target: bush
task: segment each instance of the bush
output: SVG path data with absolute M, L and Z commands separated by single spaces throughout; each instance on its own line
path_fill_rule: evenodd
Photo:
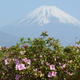
M 22 38 L 20 39 L 20 43 L 18 43 L 14 46 L 8 47 L 10 48 L 2 47 L 0 49 L 0 80 L 80 80 L 80 48 L 78 43 L 78 46 L 72 46 L 62 47 L 59 42 L 60 41 L 50 37 L 48 39 L 47 36 L 48 36 L 46 32 L 45 31 L 43 32 L 42 33 L 40 38 L 34 38 L 33 40 L 29 38 L 28 39 L 27 41 L 24 41 L 24 38 Z

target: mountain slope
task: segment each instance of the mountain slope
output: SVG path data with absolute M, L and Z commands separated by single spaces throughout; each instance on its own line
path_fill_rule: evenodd
M 0 46 L 1 46 L 5 47 L 4 46 L 8 47 L 14 45 L 18 42 L 19 38 L 11 35 L 9 34 L 3 33 L 5 32 L 0 31 Z

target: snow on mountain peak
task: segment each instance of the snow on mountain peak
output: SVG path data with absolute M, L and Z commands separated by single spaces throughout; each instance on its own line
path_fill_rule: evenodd
M 24 23 L 25 21 L 25 24 L 30 23 L 32 24 L 37 22 L 38 24 L 42 26 L 42 25 L 52 22 L 54 22 L 54 18 L 58 21 L 62 23 L 66 23 L 76 25 L 80 25 L 80 21 L 79 21 L 73 17 L 68 14 L 64 12 L 58 8 L 54 6 L 42 6 L 38 8 L 32 12 L 28 14 L 21 20 L 16 24 Z

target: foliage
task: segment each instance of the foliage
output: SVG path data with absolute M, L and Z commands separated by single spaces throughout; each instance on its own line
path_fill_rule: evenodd
M 14 46 L 8 47 L 10 48 L 2 47 L 0 49 L 0 80 L 80 80 L 80 49 L 79 42 L 77 46 L 72 46 L 62 47 L 59 42 L 60 41 L 50 37 L 48 39 L 47 35 L 48 36 L 46 31 L 45 31 L 43 32 L 42 33 L 40 38 L 34 38 L 33 40 L 29 38 L 28 39 L 27 41 L 24 41 L 24 38 L 22 38 L 20 39 L 20 43 L 18 43 Z

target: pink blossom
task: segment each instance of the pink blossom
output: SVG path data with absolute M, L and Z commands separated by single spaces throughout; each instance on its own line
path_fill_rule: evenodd
M 21 76 L 22 75 L 17 74 L 16 73 L 15 80 L 19 80 Z
M 31 60 L 26 58 L 25 58 L 21 60 L 23 60 L 23 61 L 30 65 L 31 64 Z
M 22 70 L 26 69 L 25 65 L 21 63 L 17 63 L 15 67 L 17 71 L 18 70 Z
M 64 64 L 63 67 L 64 69 L 66 66 L 66 64 Z
M 50 72 L 48 73 L 48 77 L 58 76 L 56 74 L 58 73 L 55 71 Z
M 72 60 L 71 60 L 69 61 L 68 62 L 68 63 L 72 63 Z
M 10 60 L 9 59 L 5 59 L 5 65 L 9 64 Z
M 23 62 L 27 62 L 27 58 L 25 58 L 21 60 L 25 61 Z
M 38 74 L 40 74 L 40 71 L 37 71 Z
M 69 72 L 68 74 L 71 76 L 74 74 Z
M 56 71 L 52 71 L 52 76 L 56 76 L 57 72 Z
M 66 64 L 63 64 L 63 65 L 59 67 L 62 69 L 66 68 Z
M 18 60 L 14 58 L 11 60 L 15 61 Z
M 55 70 L 55 65 L 51 64 L 53 65 L 50 65 L 50 70 Z
M 39 56 L 42 58 L 42 55 Z
M 61 65 L 60 61 L 59 64 L 60 65 Z
M 20 61 L 21 60 L 15 59 L 12 60 L 15 61 L 16 65 L 18 63 L 19 65 Z
M 68 75 L 72 76 L 74 74 L 67 71 L 65 71 Z
M 52 77 L 52 73 L 50 71 L 48 74 L 48 77 Z
M 39 70 L 35 69 L 33 69 L 34 72 L 35 70 L 35 72 Z
M 51 63 L 46 62 L 46 66 L 48 66 L 49 68 L 50 64 Z

